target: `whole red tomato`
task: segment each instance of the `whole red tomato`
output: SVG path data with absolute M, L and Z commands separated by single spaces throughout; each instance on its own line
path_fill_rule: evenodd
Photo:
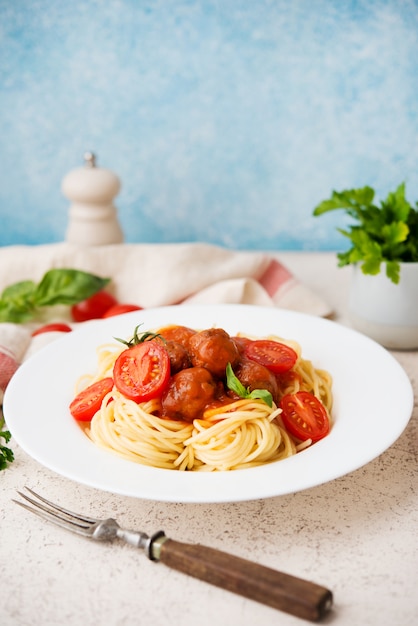
M 112 295 L 105 291 L 99 291 L 91 297 L 76 304 L 71 307 L 72 318 L 77 322 L 81 322 L 93 319 L 97 319 L 103 317 L 103 316 L 109 308 L 117 304 L 117 300 Z

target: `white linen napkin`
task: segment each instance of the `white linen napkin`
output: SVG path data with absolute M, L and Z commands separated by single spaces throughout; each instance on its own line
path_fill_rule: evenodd
M 74 268 L 112 279 L 108 289 L 119 302 L 139 305 L 145 308 L 177 304 L 212 304 L 229 303 L 279 307 L 321 316 L 329 316 L 333 312 L 325 301 L 297 280 L 285 266 L 270 255 L 264 253 L 235 251 L 208 244 L 198 243 L 170 244 L 120 244 L 92 247 L 81 247 L 66 243 L 35 246 L 13 246 L 0 248 L 0 292 L 9 285 L 22 280 L 33 280 L 38 283 L 44 274 L 52 268 Z M 53 332 L 31 337 L 35 323 L 23 324 L 0 323 L 0 403 L 8 382 L 21 363 L 42 346 L 56 338 L 61 333 Z M 69 308 L 56 307 L 48 311 L 49 319 L 42 322 L 69 320 Z

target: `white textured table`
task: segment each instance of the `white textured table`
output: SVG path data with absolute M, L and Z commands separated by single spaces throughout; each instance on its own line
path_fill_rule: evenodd
M 252 502 L 212 505 L 199 505 L 152 502 L 114 495 L 76 484 L 44 468 L 15 446 L 16 461 L 5 471 L 0 473 L 0 572 L 1 590 L 0 621 L 3 626 L 61 626 L 108 626 L 159 625 L 210 626 L 297 625 L 303 621 L 196 580 L 149 561 L 142 552 L 121 544 L 98 544 L 66 532 L 39 520 L 11 502 L 16 490 L 27 485 L 71 508 L 98 516 L 114 516 L 124 525 L 151 533 L 162 528 L 173 539 L 206 544 L 328 586 L 334 592 L 334 610 L 323 623 L 345 626 L 383 626 L 397 624 L 410 626 L 418 624 L 418 512 L 417 433 L 418 411 L 417 406 L 406 430 L 396 443 L 380 457 L 363 468 L 328 484 L 292 495 Z M 304 282 L 324 297 L 338 311 L 337 320 L 347 324 L 346 310 L 349 270 L 337 268 L 334 254 L 283 253 L 277 256 Z M 418 357 L 416 352 L 395 352 L 395 356 L 408 373 L 417 393 Z

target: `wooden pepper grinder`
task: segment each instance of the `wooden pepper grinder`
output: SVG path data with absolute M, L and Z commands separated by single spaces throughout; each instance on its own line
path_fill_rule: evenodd
M 124 237 L 117 218 L 117 211 L 112 201 L 120 190 L 120 180 L 113 172 L 96 166 L 96 156 L 88 151 L 84 156 L 85 165 L 69 172 L 62 181 L 62 192 L 71 202 L 69 210 L 69 221 L 66 234 L 66 241 L 70 243 L 85 246 L 94 246 L 119 243 L 123 242 Z

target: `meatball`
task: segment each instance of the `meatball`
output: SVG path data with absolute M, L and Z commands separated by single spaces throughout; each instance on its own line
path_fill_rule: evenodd
M 214 399 L 217 388 L 217 384 L 210 372 L 206 369 L 202 367 L 191 367 L 193 368 L 184 369 L 174 375 L 170 380 L 169 384 L 162 397 L 162 416 L 167 418 L 191 422 L 195 419 L 201 417 L 206 406 Z
M 279 396 L 279 387 L 276 378 L 272 372 L 262 365 L 250 360 L 251 359 L 242 359 L 234 370 L 236 376 L 244 386 L 252 391 L 256 389 L 265 389 L 271 393 L 274 400 L 277 404 Z
M 189 338 L 196 333 L 196 331 L 188 327 L 177 325 L 173 325 L 162 328 L 157 332 L 168 341 L 174 341 L 182 345 L 187 349 L 188 345 Z
M 167 341 L 163 344 L 168 353 L 170 360 L 170 370 L 172 375 L 178 372 L 183 369 L 191 367 L 191 363 L 187 349 L 180 343 L 173 341 Z
M 241 356 L 244 356 L 245 348 L 252 340 L 246 337 L 236 336 L 232 337 L 236 345 Z
M 227 364 L 229 363 L 233 366 L 239 361 L 240 355 L 237 346 L 232 338 L 222 329 L 209 329 L 198 332 L 189 338 L 189 352 L 193 366 L 204 367 L 217 377 L 224 377 Z

